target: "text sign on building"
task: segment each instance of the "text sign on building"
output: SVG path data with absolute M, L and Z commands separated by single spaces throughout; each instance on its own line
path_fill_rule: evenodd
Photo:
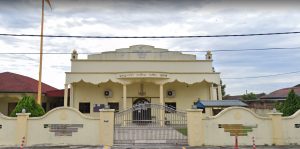
M 164 73 L 122 73 L 124 74 L 120 74 L 119 73 L 118 78 L 168 78 L 168 75 Z
M 295 124 L 295 128 L 300 128 L 300 124 Z
M 220 128 L 224 128 L 224 132 L 229 132 L 230 134 L 230 136 L 247 136 L 248 134 L 248 132 L 252 132 L 253 130 L 253 128 L 257 128 L 257 125 L 251 125 L 235 124 L 219 124 L 218 127 Z
M 74 132 L 78 132 L 78 128 L 83 128 L 83 124 L 44 124 L 44 128 L 49 128 L 49 132 L 54 132 L 55 136 L 72 136 L 73 131 Z

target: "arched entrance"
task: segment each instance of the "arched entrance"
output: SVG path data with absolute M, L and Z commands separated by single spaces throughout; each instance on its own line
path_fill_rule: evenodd
M 151 103 L 147 100 L 148 99 L 142 97 L 143 98 L 137 98 L 133 103 L 133 108 L 137 107 L 135 108 L 138 108 L 132 112 L 133 116 L 132 118 L 134 123 L 139 124 L 146 124 L 151 122 L 151 108 L 150 108 L 146 106 L 142 106 L 142 105 Z

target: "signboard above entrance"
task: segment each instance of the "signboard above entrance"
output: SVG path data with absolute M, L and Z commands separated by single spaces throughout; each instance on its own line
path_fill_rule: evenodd
M 118 78 L 168 78 L 168 75 L 165 73 L 121 73 L 123 74 L 118 74 Z

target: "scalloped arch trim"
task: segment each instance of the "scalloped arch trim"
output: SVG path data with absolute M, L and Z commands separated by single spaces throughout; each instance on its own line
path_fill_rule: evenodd
M 213 119 L 219 118 L 220 117 L 226 113 L 232 111 L 237 110 L 241 110 L 249 112 L 250 114 L 259 119 L 268 119 L 268 120 L 272 118 L 260 116 L 256 114 L 256 113 L 251 110 L 247 108 L 241 107 L 230 107 L 228 108 L 227 108 L 222 111 L 216 115 L 211 117 Z
M 300 116 L 300 109 L 292 115 L 291 116 L 283 117 L 283 119 L 292 119 L 298 117 L 296 116 Z
M 99 118 L 95 118 L 87 116 L 83 114 L 79 111 L 77 109 L 70 107 L 57 107 L 59 108 L 55 108 L 48 112 L 44 115 L 40 117 L 30 117 L 29 120 L 43 119 L 52 114 L 56 112 L 63 111 L 63 110 L 75 112 L 76 113 L 81 117 L 85 119 L 96 120 L 100 119 Z
M 0 112 L 0 118 L 8 120 L 16 120 L 18 118 L 14 117 L 10 117 L 5 115 Z

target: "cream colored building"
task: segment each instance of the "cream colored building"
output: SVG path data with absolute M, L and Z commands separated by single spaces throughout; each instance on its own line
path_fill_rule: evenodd
M 71 60 L 71 72 L 66 72 L 65 93 L 66 98 L 68 91 L 68 87 L 70 87 L 70 103 L 65 99 L 65 104 L 80 110 L 83 113 L 93 116 L 98 116 L 100 108 L 107 104 L 119 111 L 130 108 L 135 104 L 145 103 L 145 102 L 170 106 L 180 110 L 190 109 L 198 99 L 205 100 L 222 100 L 220 80 L 220 72 L 214 72 L 212 56 L 210 52 L 206 52 L 206 57 L 202 60 L 198 60 L 195 55 L 172 51 L 165 49 L 157 48 L 147 45 L 135 45 L 128 48 L 116 49 L 118 50 L 96 54 L 88 55 L 87 59 L 78 59 L 78 54 L 74 49 Z M 206 110 L 206 113 L 211 113 L 211 110 Z

